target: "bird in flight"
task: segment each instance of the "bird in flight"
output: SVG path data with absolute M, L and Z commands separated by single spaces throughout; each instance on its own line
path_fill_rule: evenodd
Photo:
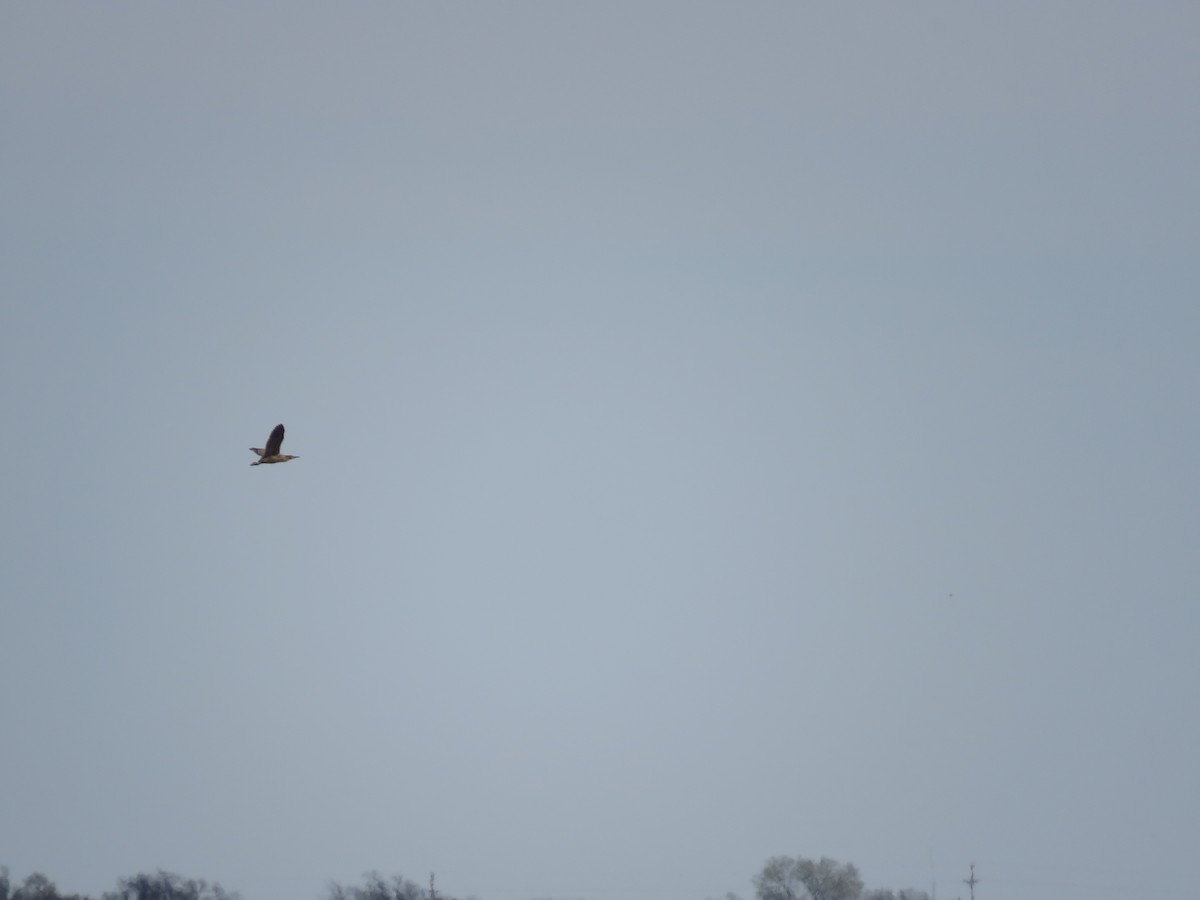
M 285 431 L 284 424 L 278 424 L 272 431 L 267 441 L 265 449 L 255 448 L 250 448 L 253 453 L 261 457 L 250 465 L 270 464 L 285 462 L 300 457 L 280 453 Z

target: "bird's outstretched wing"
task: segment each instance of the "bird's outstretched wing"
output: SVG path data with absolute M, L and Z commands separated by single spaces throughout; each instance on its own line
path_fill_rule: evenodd
M 272 431 L 268 439 L 265 449 L 264 456 L 274 456 L 279 454 L 284 437 L 285 429 L 283 424 L 278 424 Z

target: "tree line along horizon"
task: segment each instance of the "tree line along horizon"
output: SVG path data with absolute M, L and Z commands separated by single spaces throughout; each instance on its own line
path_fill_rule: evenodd
M 803 857 L 773 856 L 752 879 L 756 900 L 932 900 L 928 892 L 916 889 L 866 888 L 855 865 L 824 857 L 814 860 Z M 96 900 L 244 900 L 239 892 L 227 890 L 217 883 L 186 877 L 161 869 L 118 879 L 116 890 L 103 892 Z M 397 874 L 387 879 L 376 870 L 365 875 L 362 885 L 345 885 L 332 881 L 326 884 L 318 900 L 458 900 L 437 889 L 433 874 L 427 887 Z M 61 894 L 53 881 L 41 872 L 30 873 L 18 886 L 12 882 L 7 866 L 0 866 L 0 900 L 93 900 L 89 894 Z M 719 897 L 704 900 L 744 900 L 738 893 L 728 892 Z M 471 895 L 461 900 L 481 900 Z M 530 898 L 534 900 L 552 900 L 548 898 Z

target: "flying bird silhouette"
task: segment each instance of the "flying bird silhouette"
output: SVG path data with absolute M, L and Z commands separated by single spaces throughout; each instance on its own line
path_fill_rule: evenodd
M 285 462 L 300 457 L 280 453 L 285 431 L 284 424 L 278 424 L 272 431 L 267 441 L 265 449 L 255 448 L 250 448 L 251 451 L 261 457 L 250 465 L 270 464 Z

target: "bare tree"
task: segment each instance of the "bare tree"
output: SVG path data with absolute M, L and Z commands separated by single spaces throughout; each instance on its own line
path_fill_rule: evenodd
M 387 881 L 377 870 L 364 875 L 364 884 L 360 887 L 347 887 L 332 881 L 327 887 L 327 900 L 430 900 L 431 894 L 418 884 L 397 874 Z M 439 891 L 436 900 L 451 900 Z
M 159 870 L 153 874 L 142 873 L 118 880 L 118 891 L 103 894 L 103 900 L 240 900 L 240 895 L 225 890 L 217 883 L 210 884 L 202 879 L 186 879 L 174 873 Z
M 0 866 L 0 900 L 87 900 L 87 898 L 77 894 L 73 895 L 64 895 L 59 893 L 54 882 L 42 873 L 35 872 L 28 875 L 20 886 L 15 888 L 11 884 L 7 867 Z
M 855 866 L 849 863 L 840 864 L 826 856 L 817 861 L 799 857 L 777 856 L 769 859 L 759 874 L 755 876 L 754 882 L 759 900 L 860 900 L 863 884 Z

